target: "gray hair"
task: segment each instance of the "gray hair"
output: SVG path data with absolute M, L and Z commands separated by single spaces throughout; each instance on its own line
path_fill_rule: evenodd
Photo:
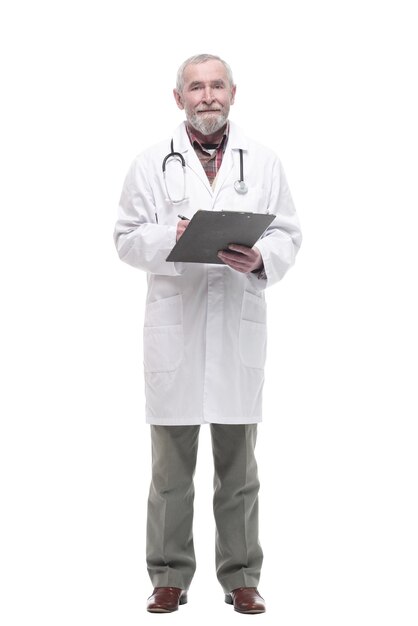
M 231 87 L 234 85 L 232 71 L 229 65 L 222 59 L 218 56 L 209 54 L 200 54 L 189 57 L 180 67 L 177 73 L 176 90 L 180 93 L 182 92 L 184 85 L 184 72 L 187 66 L 191 64 L 197 64 L 204 63 L 211 60 L 215 60 L 219 61 L 224 65 L 227 75 L 227 77 Z

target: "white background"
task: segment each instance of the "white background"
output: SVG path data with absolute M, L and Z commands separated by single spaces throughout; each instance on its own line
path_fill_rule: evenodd
M 145 598 L 152 592 L 145 565 L 145 505 L 149 480 L 149 432 L 144 424 L 141 338 L 146 276 L 118 261 L 111 237 L 123 180 L 132 158 L 145 147 L 169 136 L 182 117 L 170 95 L 178 65 L 189 55 L 208 51 L 224 57 L 233 68 L 238 89 L 231 116 L 250 136 L 275 149 L 282 159 L 304 231 L 304 242 L 295 267 L 269 294 L 269 339 L 264 422 L 259 429 L 258 456 L 261 482 L 261 538 L 266 558 L 259 589 L 268 602 L 268 613 L 257 618 L 267 625 L 417 625 L 417 375 L 416 232 L 418 152 L 417 25 L 412 1 L 322 0 L 174 2 L 5 0 L 0 14 L 1 91 L 1 363 L 1 622 L 6 625 L 131 625 L 164 619 L 145 613 Z M 225 604 L 214 571 L 214 529 L 211 510 L 212 467 L 208 428 L 202 429 L 196 485 L 195 539 L 198 567 L 187 605 L 167 619 L 187 625 L 205 618 L 225 622 L 245 619 Z

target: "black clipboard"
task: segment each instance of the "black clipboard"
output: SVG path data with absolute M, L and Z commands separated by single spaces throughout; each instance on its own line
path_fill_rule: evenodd
M 240 244 L 251 248 L 261 236 L 275 218 L 275 215 L 269 214 L 232 211 L 214 211 L 200 210 L 195 213 L 186 229 L 171 251 L 165 261 L 174 262 L 178 261 L 182 262 L 224 264 L 217 255 L 219 251 L 227 248 L 229 244 Z

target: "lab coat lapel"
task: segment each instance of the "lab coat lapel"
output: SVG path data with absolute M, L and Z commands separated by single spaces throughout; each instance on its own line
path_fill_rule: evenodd
M 235 155 L 228 145 L 223 156 L 221 167 L 218 172 L 215 187 L 213 191 L 215 201 L 221 189 L 225 183 L 229 176 L 234 165 L 234 161 Z
M 183 154 L 188 168 L 192 170 L 200 180 L 212 197 L 213 191 L 207 176 L 194 149 L 191 145 L 185 127 L 185 122 L 176 129 L 174 137 L 174 150 L 177 150 Z
M 230 126 L 228 142 L 219 172 L 214 192 L 215 200 L 220 191 L 229 179 L 232 170 L 239 172 L 239 149 L 244 150 L 244 160 L 245 158 L 245 152 L 248 148 L 248 143 L 246 138 L 240 129 L 232 122 L 230 122 Z M 237 179 L 240 177 L 237 173 Z

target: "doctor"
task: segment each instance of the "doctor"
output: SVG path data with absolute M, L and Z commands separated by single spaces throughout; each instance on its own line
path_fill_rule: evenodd
M 262 394 L 266 348 L 266 306 L 263 291 L 281 279 L 294 262 L 302 238 L 283 168 L 275 154 L 246 137 L 227 117 L 237 91 L 229 66 L 218 57 L 204 54 L 187 59 L 179 69 L 174 97 L 178 107 L 185 111 L 186 119 L 174 132 L 172 137 L 140 154 L 131 165 L 123 187 L 114 238 L 120 259 L 147 273 L 148 287 L 144 327 L 144 361 L 147 422 L 151 425 L 152 453 L 152 476 L 148 505 L 147 538 L 147 567 L 154 589 L 146 605 L 149 612 L 172 612 L 187 601 L 187 594 L 195 569 L 192 526 L 194 489 L 193 482 L 200 424 L 210 424 L 214 462 L 214 513 L 216 525 L 216 572 L 227 602 L 241 613 L 264 613 L 265 604 L 257 589 L 263 556 L 258 537 L 258 476 L 254 453 L 258 424 L 262 418 Z M 222 264 L 169 263 L 165 259 L 198 209 L 249 211 L 275 214 L 275 219 L 253 249 L 231 244 L 228 250 L 218 252 Z

